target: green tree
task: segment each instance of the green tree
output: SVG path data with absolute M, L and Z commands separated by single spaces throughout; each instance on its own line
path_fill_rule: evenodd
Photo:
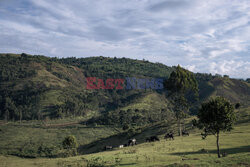
M 11 98 L 7 97 L 5 100 L 5 117 L 7 122 L 9 119 L 15 120 L 15 119 L 18 115 L 17 109 L 14 102 Z
M 194 74 L 189 71 L 182 68 L 178 65 L 176 68 L 176 70 L 172 72 L 169 79 L 164 82 L 164 86 L 169 92 L 169 96 L 171 100 L 174 105 L 175 115 L 178 123 L 179 131 L 179 135 L 182 136 L 182 121 L 186 116 L 189 109 L 189 103 L 187 99 L 184 97 L 188 94 L 190 97 L 192 93 L 193 94 L 195 98 L 195 100 L 197 100 L 198 94 L 198 85 L 196 80 Z
M 67 136 L 62 143 L 64 149 L 66 149 L 66 153 L 65 155 L 66 157 L 73 156 L 77 155 L 77 152 L 78 144 L 76 139 L 75 136 L 71 135 L 69 136 Z
M 220 132 L 231 131 L 233 127 L 233 125 L 236 119 L 236 116 L 234 111 L 234 107 L 229 101 L 222 97 L 217 97 L 209 101 L 202 104 L 201 108 L 198 113 L 197 118 L 198 116 L 198 121 L 194 119 L 194 124 L 204 131 L 204 135 L 205 137 L 210 134 L 214 135 L 216 136 L 217 152 L 219 158 L 220 158 L 219 137 Z
M 75 136 L 71 135 L 69 136 L 67 136 L 64 140 L 62 144 L 64 149 L 73 149 L 78 147 L 78 144 L 76 139 Z

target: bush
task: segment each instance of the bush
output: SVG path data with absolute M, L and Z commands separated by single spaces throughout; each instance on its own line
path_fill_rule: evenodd
M 76 139 L 75 136 L 71 135 L 69 136 L 67 136 L 64 140 L 62 144 L 64 149 L 73 149 L 78 147 L 78 144 Z
M 63 142 L 62 144 L 64 149 L 65 149 L 62 153 L 62 155 L 61 156 L 65 157 L 76 156 L 77 154 L 77 150 L 78 144 L 76 139 L 75 136 L 71 135 L 67 137 L 66 137 Z
M 129 125 L 125 124 L 123 127 L 123 129 L 124 131 L 129 129 Z
M 88 160 L 87 165 L 87 167 L 105 167 L 107 162 L 102 159 L 103 158 L 97 157 L 95 158 L 90 159 L 92 160 Z
M 47 146 L 43 144 L 38 147 L 38 151 L 37 152 L 40 157 L 50 157 L 48 158 L 56 157 L 58 156 L 59 148 L 55 146 Z
M 73 156 L 77 156 L 78 152 L 77 154 L 77 149 L 75 148 L 71 149 L 64 149 L 59 152 L 61 153 L 58 153 L 57 157 L 64 158 Z

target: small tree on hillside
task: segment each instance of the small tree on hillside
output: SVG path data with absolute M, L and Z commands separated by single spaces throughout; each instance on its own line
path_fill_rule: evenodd
M 196 120 L 193 121 L 194 125 L 203 130 L 204 132 L 203 138 L 210 134 L 214 135 L 216 136 L 217 152 L 219 158 L 220 158 L 219 137 L 220 132 L 231 131 L 233 127 L 233 123 L 235 122 L 236 118 L 233 105 L 223 97 L 216 97 L 215 99 L 211 99 L 211 100 L 207 102 L 202 104 L 201 108 L 198 113 L 197 118 L 198 116 L 198 121 Z
M 76 139 L 75 136 L 71 135 L 69 136 L 67 136 L 64 140 L 62 144 L 63 144 L 63 148 L 66 149 L 70 149 L 79 147 L 78 146 L 78 144 Z
M 69 156 L 75 155 L 77 154 L 77 150 L 78 144 L 76 139 L 75 136 L 71 135 L 69 136 L 67 136 L 62 143 L 64 149 L 67 149 Z

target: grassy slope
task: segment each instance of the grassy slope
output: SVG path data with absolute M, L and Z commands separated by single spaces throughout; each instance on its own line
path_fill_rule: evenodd
M 175 137 L 175 141 L 165 141 L 162 135 L 160 135 L 161 141 L 153 143 L 145 143 L 141 140 L 149 135 L 157 134 L 159 131 L 159 126 L 155 126 L 155 128 L 147 129 L 135 137 L 139 139 L 139 144 L 136 146 L 97 153 L 67 158 L 47 159 L 49 158 L 26 159 L 9 156 L 0 156 L 0 166 L 12 167 L 13 166 L 27 167 L 32 166 L 86 166 L 88 161 L 89 164 L 97 158 L 99 159 L 94 161 L 107 166 L 118 164 L 121 166 L 139 166 L 143 167 L 150 166 L 157 166 L 161 167 L 166 166 L 183 166 L 184 164 L 192 166 L 250 166 L 250 140 L 249 142 L 250 134 L 250 108 L 247 109 L 241 109 L 238 113 L 239 120 L 234 130 L 229 133 L 223 133 L 221 136 L 220 144 L 222 152 L 226 152 L 229 155 L 220 159 L 217 158 L 216 151 L 215 136 L 210 136 L 205 140 L 201 140 L 200 132 L 196 129 L 193 129 L 191 135 L 188 137 Z M 88 136 L 96 137 L 101 133 L 105 133 L 109 132 L 115 134 L 114 129 L 97 129 L 88 129 L 82 130 L 77 126 L 59 129 L 44 129 L 43 135 L 34 133 L 34 128 L 16 126 L 17 129 L 28 130 L 33 136 L 37 136 L 53 138 L 54 135 L 62 136 L 70 133 L 77 134 L 78 141 L 84 140 L 84 136 L 89 135 Z M 9 136 L 8 142 L 12 143 L 13 137 Z M 14 135 L 23 138 L 20 131 L 18 135 Z M 14 128 L 8 130 L 11 136 L 11 131 L 16 129 Z M 2 125 L 0 129 L 4 129 Z M 114 142 L 110 141 L 108 142 L 112 143 Z
M 0 140 L 0 152 L 4 154 L 14 154 L 18 153 L 19 149 L 24 147 L 27 143 L 30 147 L 38 148 L 40 145 L 44 144 L 48 146 L 60 146 L 64 138 L 69 135 L 75 135 L 80 145 L 84 145 L 88 144 L 93 141 L 97 140 L 101 138 L 105 138 L 116 134 L 120 132 L 120 129 L 113 127 L 87 127 L 83 125 L 78 124 L 74 122 L 69 123 L 69 122 L 66 123 L 62 121 L 52 124 L 48 123 L 47 124 L 43 123 L 38 123 L 37 121 L 23 123 L 20 125 L 17 123 L 11 123 L 4 125 L 0 126 L 1 131 Z
M 164 95 L 161 95 L 154 92 L 152 92 L 145 94 L 143 98 L 138 99 L 125 107 L 121 108 L 123 110 L 132 109 L 132 110 L 136 109 L 143 110 L 141 109 L 150 110 L 155 110 L 166 109 L 168 106 L 168 101 L 165 97 Z
M 223 96 L 233 102 L 239 102 L 243 105 L 245 106 L 249 106 L 250 104 L 250 84 L 246 82 L 242 82 L 238 80 L 226 78 L 222 79 L 214 79 L 212 82 L 212 83 L 216 89 L 216 95 L 219 96 Z
M 243 82 L 239 80 L 226 78 L 214 78 L 213 80 L 206 82 L 201 82 L 200 85 L 200 97 L 202 101 L 214 96 L 222 96 L 228 99 L 233 103 L 239 102 L 240 103 L 244 106 L 246 107 L 250 106 L 250 84 L 246 82 Z

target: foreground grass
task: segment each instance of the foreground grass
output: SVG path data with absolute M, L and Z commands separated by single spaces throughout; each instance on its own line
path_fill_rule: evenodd
M 36 150 L 39 146 L 44 145 L 50 147 L 60 147 L 62 142 L 66 136 L 70 135 L 74 135 L 77 139 L 79 145 L 85 145 L 97 140 L 101 138 L 105 138 L 115 134 L 120 133 L 121 130 L 119 128 L 111 127 L 100 126 L 96 127 L 90 127 L 73 122 L 72 120 L 67 122 L 58 120 L 53 123 L 47 122 L 47 124 L 42 124 L 38 121 L 23 122 L 22 124 L 17 123 L 11 123 L 5 124 L 0 126 L 0 154 L 9 155 L 20 155 L 22 148 L 26 147 Z
M 165 166 L 250 166 L 250 122 L 246 122 L 236 126 L 234 130 L 230 133 L 224 133 L 221 137 L 220 143 L 222 151 L 227 153 L 227 156 L 219 159 L 217 158 L 216 151 L 215 136 L 210 136 L 205 140 L 201 140 L 201 137 L 198 132 L 192 134 L 188 137 L 176 137 L 174 141 L 166 141 L 162 138 L 160 142 L 150 143 L 145 143 L 132 147 L 130 147 L 92 154 L 66 158 L 59 158 L 51 159 L 45 158 L 27 159 L 10 156 L 0 156 L 0 167 L 14 167 L 18 166 L 22 167 L 37 166 L 83 166 L 92 165 L 99 166 L 103 165 L 108 166 L 133 166 L 137 167 L 156 166 L 162 167 Z

